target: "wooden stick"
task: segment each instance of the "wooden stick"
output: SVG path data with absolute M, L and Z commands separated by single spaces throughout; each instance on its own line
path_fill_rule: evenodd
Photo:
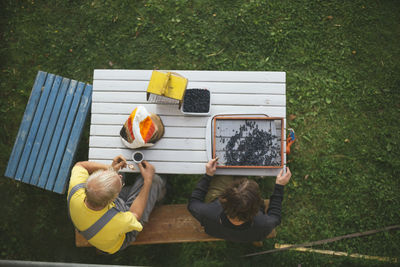
M 313 252 L 323 254 L 338 256 L 346 256 L 356 258 L 360 258 L 365 259 L 382 261 L 395 263 L 399 262 L 397 258 L 384 257 L 376 256 L 365 255 L 356 253 L 350 254 L 346 252 L 341 252 L 329 250 L 323 250 L 308 248 L 302 247 L 298 247 L 300 248 L 293 248 L 290 250 L 294 250 L 304 252 Z M 283 248 L 292 246 L 293 245 L 287 244 L 275 244 L 275 248 Z
M 300 244 L 287 247 L 274 249 L 255 253 L 247 254 L 241 257 L 247 257 L 265 254 L 292 249 L 293 248 L 306 247 L 323 244 L 329 243 L 345 239 L 363 236 L 369 235 L 377 233 L 384 231 L 394 230 L 400 228 L 400 225 L 392 225 L 394 226 L 389 226 L 381 229 L 373 230 L 345 235 L 332 238 Z

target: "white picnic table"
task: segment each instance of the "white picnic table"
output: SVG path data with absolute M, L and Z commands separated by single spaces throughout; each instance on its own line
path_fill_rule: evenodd
M 211 117 L 218 114 L 265 114 L 271 117 L 284 117 L 284 129 L 286 129 L 286 72 L 256 71 L 201 71 L 171 70 L 180 74 L 188 79 L 188 88 L 206 88 L 212 93 L 210 113 L 208 116 L 193 116 L 183 115 L 176 105 L 149 103 L 146 99 L 146 90 L 153 70 L 95 70 L 94 75 L 91 114 L 89 146 L 89 160 L 109 164 L 115 156 L 121 154 L 127 158 L 129 164 L 133 164 L 131 157 L 134 150 L 124 147 L 119 135 L 122 126 L 136 106 L 142 105 L 150 112 L 155 113 L 160 116 L 165 127 L 165 134 L 153 147 L 137 149 L 143 152 L 145 159 L 155 166 L 157 173 L 170 174 L 205 174 L 205 163 L 210 159 L 206 129 Z M 280 169 L 223 169 L 218 168 L 216 174 L 244 175 L 257 176 L 276 176 Z M 284 144 L 284 164 L 286 164 L 286 148 Z M 130 171 L 128 168 L 122 171 Z

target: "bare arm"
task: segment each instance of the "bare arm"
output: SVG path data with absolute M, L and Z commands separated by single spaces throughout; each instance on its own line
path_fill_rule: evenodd
M 115 171 L 117 171 L 122 168 L 126 166 L 126 159 L 121 155 L 114 157 L 112 164 L 110 165 L 103 164 L 95 162 L 87 161 L 76 162 L 75 166 L 80 166 L 86 169 L 88 172 L 90 174 L 98 170 L 106 170 L 110 168 L 111 167 L 113 167 Z
M 91 174 L 96 171 L 99 170 L 106 170 L 110 167 L 112 166 L 108 165 L 107 165 L 95 162 L 87 161 L 76 162 L 75 166 L 79 166 L 82 167 L 87 170 L 89 174 Z
M 152 165 L 146 161 L 142 161 L 144 162 L 138 164 L 142 175 L 144 180 L 144 184 L 135 200 L 133 202 L 130 208 L 130 210 L 139 221 L 141 218 L 146 206 L 153 178 L 155 173 L 155 169 L 153 165 Z

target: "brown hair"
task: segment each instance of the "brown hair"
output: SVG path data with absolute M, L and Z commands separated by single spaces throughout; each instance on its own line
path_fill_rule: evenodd
M 260 195 L 260 192 L 258 184 L 255 181 L 245 178 L 235 182 L 228 188 L 224 192 L 220 197 L 220 201 L 224 211 L 227 216 L 232 219 L 238 219 L 245 222 L 250 221 L 254 218 L 258 211 L 262 203 L 262 199 Z

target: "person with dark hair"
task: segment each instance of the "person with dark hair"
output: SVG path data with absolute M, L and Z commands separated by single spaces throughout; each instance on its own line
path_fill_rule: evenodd
M 283 198 L 284 187 L 289 181 L 291 177 L 291 172 L 287 166 L 285 175 L 282 169 L 276 178 L 274 191 L 270 198 L 268 209 L 265 211 L 264 203 L 261 197 L 259 186 L 255 181 L 246 178 L 238 179 L 232 179 L 228 182 L 225 182 L 225 189 L 218 194 L 210 197 L 210 183 L 217 179 L 213 177 L 216 169 L 217 159 L 212 159 L 206 165 L 206 173 L 198 183 L 191 195 L 188 206 L 189 211 L 201 224 L 204 228 L 205 232 L 211 236 L 235 242 L 252 242 L 261 241 L 266 238 L 273 229 L 281 223 L 281 205 Z

